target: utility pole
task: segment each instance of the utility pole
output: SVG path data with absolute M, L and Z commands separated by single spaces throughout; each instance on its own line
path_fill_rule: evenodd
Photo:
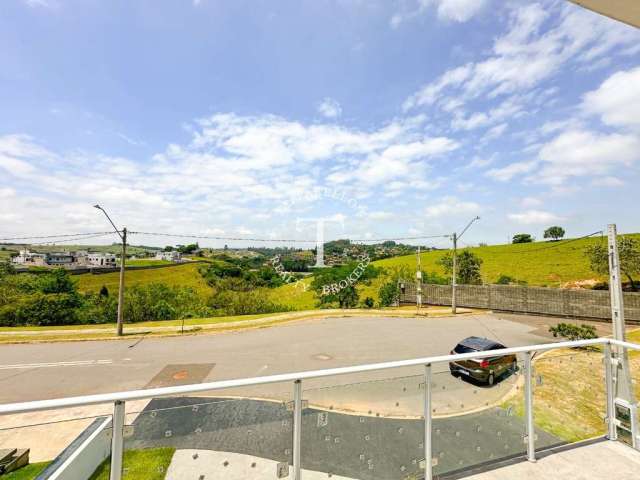
M 609 412 L 608 421 L 615 423 L 614 437 L 628 443 L 636 449 L 640 449 L 640 444 L 637 405 L 631 377 L 627 348 L 614 346 L 611 350 L 611 358 L 605 360 L 612 362 L 614 406 L 613 412 Z M 624 299 L 622 289 L 619 254 L 617 244 L 617 233 L 615 224 L 609 224 L 608 229 L 608 242 L 611 309 L 614 339 L 625 342 Z
M 480 220 L 480 216 L 476 216 L 471 220 L 461 232 L 459 235 L 455 231 L 452 235 L 453 247 L 452 275 L 452 295 L 451 299 L 452 307 L 452 313 L 455 314 L 457 313 L 457 301 L 456 297 L 457 277 L 457 242 L 462 236 L 476 220 Z
M 125 226 L 121 232 L 115 225 L 105 210 L 100 205 L 96 204 L 94 208 L 101 210 L 107 218 L 122 241 L 121 260 L 119 282 L 118 304 L 117 313 L 117 336 L 123 336 L 123 317 L 124 295 L 124 290 L 125 286 L 124 279 L 126 256 L 127 230 Z
M 455 231 L 452 236 L 453 246 L 452 274 L 452 295 L 451 299 L 452 303 L 452 313 L 455 314 L 457 313 L 456 291 L 457 283 L 457 234 Z
M 422 282 L 421 259 L 421 248 L 422 247 L 418 246 L 417 255 L 417 261 L 416 284 L 416 299 L 417 309 L 419 313 L 422 304 L 422 292 L 421 288 Z

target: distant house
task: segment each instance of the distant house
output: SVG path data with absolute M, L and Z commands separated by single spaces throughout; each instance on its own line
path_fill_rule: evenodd
M 91 266 L 108 268 L 117 266 L 116 255 L 109 253 L 89 253 L 86 258 L 87 258 L 87 264 Z
M 76 257 L 73 253 L 69 252 L 54 252 L 45 254 L 45 261 L 47 265 L 56 266 L 70 266 L 76 263 Z
M 181 253 L 177 251 L 160 251 L 156 253 L 155 258 L 157 260 L 163 260 L 177 262 L 182 262 Z
M 20 250 L 19 254 L 12 258 L 12 262 L 16 264 L 30 266 L 46 266 L 46 255 L 39 253 L 31 252 L 28 250 Z

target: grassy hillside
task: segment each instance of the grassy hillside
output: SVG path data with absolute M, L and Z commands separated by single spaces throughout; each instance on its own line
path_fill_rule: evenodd
M 607 242 L 604 236 L 579 240 L 567 240 L 555 242 L 537 242 L 525 244 L 511 244 L 468 248 L 483 260 L 481 272 L 484 283 L 494 283 L 502 275 L 507 275 L 518 280 L 525 281 L 532 286 L 562 287 L 566 283 L 590 279 L 599 280 L 605 279 L 590 270 L 588 259 L 584 256 L 584 250 L 588 245 L 598 242 Z M 281 303 L 285 302 L 297 309 L 309 309 L 315 307 L 315 300 L 311 292 L 303 292 L 301 288 L 295 289 L 289 285 L 273 290 L 272 297 Z M 447 253 L 447 250 L 428 251 L 421 254 L 422 271 L 435 272 L 444 277 L 445 272 L 436 262 Z M 416 267 L 416 255 L 409 255 L 376 261 L 371 264 L 377 267 L 382 267 L 388 270 L 403 266 L 415 271 Z M 382 275 L 367 285 L 359 284 L 358 289 L 361 300 L 368 296 L 377 300 L 379 287 L 386 279 Z M 630 236 L 640 241 L 640 234 L 630 234 Z
M 606 238 L 598 237 L 574 241 L 570 240 L 555 242 L 538 242 L 526 244 L 488 246 L 468 248 L 483 260 L 481 272 L 484 283 L 495 283 L 500 275 L 507 275 L 533 286 L 560 287 L 569 282 L 592 279 L 599 280 L 604 279 L 590 271 L 588 259 L 584 255 L 585 247 L 596 242 L 606 242 Z M 207 295 L 209 289 L 199 273 L 197 264 L 183 264 L 167 268 L 137 271 L 127 271 L 127 284 L 162 282 L 172 285 L 185 285 L 190 286 Z M 272 290 L 266 289 L 273 302 L 290 306 L 297 310 L 316 308 L 316 300 L 312 291 L 306 291 L 299 285 L 290 284 Z M 118 272 L 99 275 L 84 274 L 77 277 L 81 291 L 97 291 L 105 284 L 111 292 L 117 292 L 118 284 Z M 440 250 L 421 253 L 422 270 L 429 272 L 435 272 L 444 276 L 444 270 L 436 263 L 448 251 Z M 373 265 L 390 270 L 396 267 L 405 266 L 413 271 L 416 267 L 416 255 L 410 255 L 375 261 Z M 358 288 L 361 300 L 368 296 L 377 300 L 379 287 L 385 280 L 385 276 L 380 276 L 368 285 L 360 284 Z M 631 234 L 633 238 L 640 240 L 640 234 Z M 303 282 L 309 284 L 311 279 L 307 278 Z
M 188 286 L 193 288 L 197 291 L 207 295 L 210 289 L 198 271 L 199 264 L 194 264 L 186 263 L 164 268 L 143 270 L 130 270 L 126 271 L 126 285 L 131 286 L 132 285 L 159 282 L 169 285 L 175 285 Z M 83 274 L 72 277 L 77 280 L 79 289 L 84 292 L 89 291 L 98 292 L 104 284 L 112 294 L 118 293 L 119 277 L 119 272 L 112 273 L 98 274 Z
M 568 282 L 602 278 L 590 270 L 588 259 L 584 256 L 584 251 L 587 246 L 599 242 L 606 242 L 606 238 L 600 237 L 578 240 L 567 240 L 556 242 L 537 242 L 525 244 L 514 244 L 478 247 L 468 249 L 483 260 L 481 272 L 484 283 L 494 283 L 501 274 L 508 275 L 518 280 L 526 281 L 529 285 L 540 286 L 558 287 Z M 434 271 L 444 276 L 444 270 L 436 263 L 447 251 L 431 251 L 421 254 L 422 269 L 429 272 Z M 404 265 L 415 269 L 416 261 L 416 256 L 403 256 L 383 260 L 373 263 L 377 266 L 388 268 L 395 266 Z M 640 241 L 640 234 L 631 234 L 630 236 Z

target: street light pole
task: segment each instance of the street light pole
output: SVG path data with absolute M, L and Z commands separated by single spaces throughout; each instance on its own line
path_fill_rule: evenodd
M 455 314 L 457 313 L 457 300 L 456 296 L 457 278 L 457 242 L 462 236 L 476 220 L 480 220 L 480 216 L 476 216 L 470 221 L 460 234 L 457 234 L 455 231 L 452 235 L 453 247 L 452 275 L 452 296 L 451 300 L 452 306 L 452 313 Z
M 102 211 L 107 218 L 122 241 L 121 260 L 119 280 L 118 305 L 117 312 L 117 336 L 123 336 L 123 317 L 124 295 L 124 279 L 126 256 L 127 230 L 125 226 L 120 232 L 117 228 L 105 210 L 99 205 L 94 205 L 94 207 Z

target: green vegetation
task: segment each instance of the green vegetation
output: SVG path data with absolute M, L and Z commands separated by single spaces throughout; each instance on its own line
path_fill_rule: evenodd
M 358 282 L 366 285 L 370 283 L 371 279 L 375 278 L 379 275 L 380 271 L 368 263 L 368 259 L 365 256 L 360 263 L 354 262 L 346 265 L 327 268 L 319 270 L 315 273 L 311 282 L 311 287 L 315 293 L 318 300 L 318 306 L 322 308 L 332 308 L 336 306 L 340 308 L 354 308 L 358 305 L 359 295 L 356 286 Z
M 627 277 L 632 291 L 637 291 L 637 287 L 633 276 L 640 275 L 640 240 L 629 237 L 620 237 L 617 242 L 619 258 L 620 258 L 620 269 L 623 275 Z M 586 253 L 592 270 L 602 275 L 607 275 L 609 270 L 609 257 L 607 244 L 601 243 L 597 243 L 586 247 Z
M 40 462 L 30 464 L 8 474 L 1 476 L 2 480 L 32 480 L 38 476 L 47 466 L 51 462 Z
M 457 254 L 456 267 L 457 274 L 456 279 L 458 284 L 481 284 L 482 282 L 480 271 L 483 260 L 469 250 L 464 250 Z M 451 253 L 446 253 L 438 262 L 443 268 L 447 276 L 451 276 L 453 271 L 453 257 Z
M 127 259 L 126 264 L 127 267 L 133 266 L 140 267 L 164 265 L 176 264 L 168 260 L 143 259 Z
M 126 273 L 125 321 L 140 322 L 167 319 L 181 319 L 307 310 L 322 307 L 369 307 L 372 299 L 375 307 L 393 305 L 398 295 L 397 280 L 414 281 L 417 261 L 415 254 L 373 261 L 367 269 L 376 273 L 363 275 L 356 283 L 329 295 L 320 295 L 323 286 L 348 278 L 355 265 L 343 265 L 316 271 L 309 276 L 283 268 L 285 261 L 290 260 L 290 267 L 302 270 L 311 260 L 309 253 L 291 249 L 268 249 L 263 252 L 257 250 L 215 251 L 198 263 L 177 264 L 158 269 L 130 270 Z M 466 248 L 459 253 L 459 283 L 492 283 L 560 287 L 582 282 L 593 285 L 606 279 L 606 239 L 602 238 L 577 239 Z M 12 275 L 12 279 L 0 278 L 0 325 L 102 324 L 114 322 L 118 289 L 119 273 L 87 274 L 53 278 L 51 270 L 41 269 L 45 273 Z M 451 261 L 450 250 L 432 250 L 421 253 L 422 283 L 450 284 Z M 625 235 L 620 241 L 623 269 L 628 279 L 635 281 L 640 272 L 639 255 L 640 234 Z M 278 251 L 280 264 L 266 255 Z M 357 247 L 343 242 L 344 249 Z M 69 288 L 69 281 L 78 287 Z
M 534 238 L 529 234 L 524 233 L 520 233 L 513 236 L 512 243 L 515 244 L 526 243 L 530 243 L 534 241 Z
M 553 226 L 548 228 L 544 231 L 544 237 L 545 239 L 550 238 L 553 240 L 558 240 L 565 236 L 565 231 L 562 227 L 558 226 Z
M 175 448 L 155 448 L 151 449 L 131 450 L 125 450 L 123 458 L 123 480 L 163 480 L 165 477 L 172 458 L 175 452 Z M 110 458 L 106 458 L 90 478 L 90 480 L 109 480 L 110 474 Z
M 560 323 L 557 325 L 549 328 L 549 332 L 553 334 L 554 337 L 562 337 L 572 341 L 579 340 L 594 339 L 598 337 L 596 329 L 594 326 L 585 324 L 580 325 L 565 323 Z

